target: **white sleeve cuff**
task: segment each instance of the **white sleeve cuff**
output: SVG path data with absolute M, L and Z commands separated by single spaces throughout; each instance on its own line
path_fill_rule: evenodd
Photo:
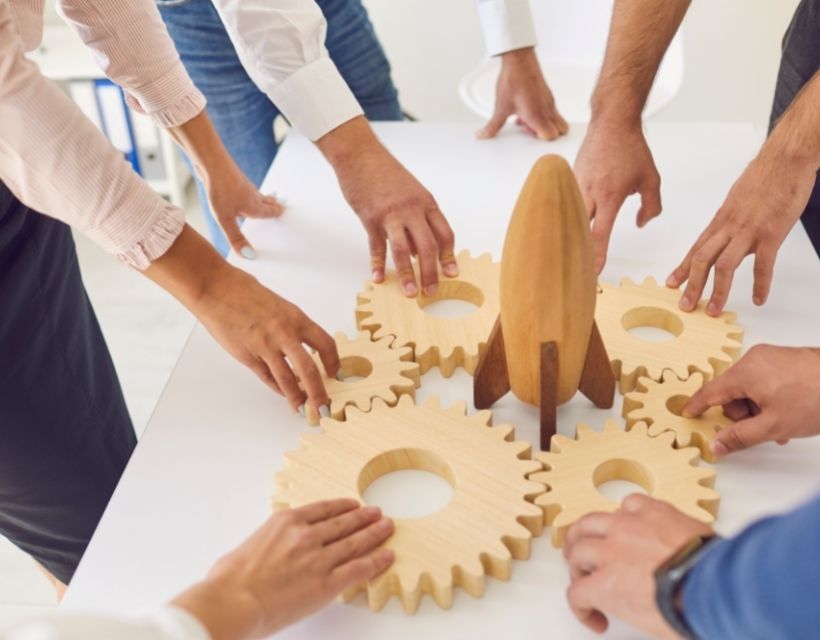
M 529 0 L 477 0 L 478 10 L 488 52 L 490 56 L 496 56 L 509 51 L 537 45 L 537 40 Z
M 333 62 L 329 57 L 323 57 L 304 67 L 268 91 L 269 97 L 295 128 L 314 141 L 353 118 L 362 115 L 363 111 Z
M 189 612 L 181 608 L 169 605 L 151 615 L 150 619 L 160 633 L 163 640 L 211 640 L 210 635 L 202 623 Z

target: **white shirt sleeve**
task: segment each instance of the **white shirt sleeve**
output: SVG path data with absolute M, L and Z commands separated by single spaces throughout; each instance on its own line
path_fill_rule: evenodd
M 179 608 L 169 606 L 149 616 L 141 618 L 121 618 L 89 615 L 59 614 L 36 619 L 5 632 L 0 632 L 0 640 L 192 640 L 210 640 L 209 634 L 201 623 L 189 613 Z
M 509 51 L 537 45 L 537 40 L 529 0 L 476 0 L 480 19 L 488 52 L 492 57 Z
M 327 24 L 319 6 L 312 0 L 213 0 L 241 61 L 252 80 L 275 104 L 295 128 L 314 140 L 364 112 L 330 57 L 325 46 Z

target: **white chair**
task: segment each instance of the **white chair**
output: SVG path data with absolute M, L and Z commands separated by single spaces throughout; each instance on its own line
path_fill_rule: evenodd
M 589 101 L 602 64 L 613 4 L 612 0 L 530 0 L 539 43 L 537 51 L 546 79 L 555 96 L 560 113 L 570 122 L 588 122 L 590 118 Z M 467 107 L 485 120 L 492 115 L 495 97 L 495 86 L 500 67 L 499 58 L 490 58 L 483 61 L 463 78 L 459 87 L 460 96 Z M 644 117 L 651 117 L 671 102 L 681 88 L 684 70 L 683 40 L 680 31 L 673 40 L 661 66 L 644 111 Z

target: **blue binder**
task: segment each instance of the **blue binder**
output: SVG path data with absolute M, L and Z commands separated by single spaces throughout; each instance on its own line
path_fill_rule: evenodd
M 142 175 L 133 124 L 123 91 L 114 83 L 107 79 L 95 79 L 94 84 L 94 93 L 103 131 L 113 145 L 124 154 L 125 158 L 132 166 L 135 172 Z

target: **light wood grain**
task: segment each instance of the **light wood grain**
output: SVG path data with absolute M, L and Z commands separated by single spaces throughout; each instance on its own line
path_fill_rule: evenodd
M 607 421 L 602 431 L 596 431 L 586 425 L 578 425 L 576 440 L 559 435 L 553 437 L 550 452 L 538 453 L 534 457 L 545 465 L 546 470 L 532 474 L 529 478 L 547 485 L 547 492 L 534 501 L 545 510 L 545 524 L 553 526 L 552 541 L 555 546 L 562 546 L 569 527 L 586 514 L 599 511 L 614 512 L 620 505 L 600 493 L 596 487 L 611 480 L 626 480 L 639 485 L 651 496 L 670 503 L 688 515 L 708 523 L 713 522 L 719 503 L 719 496 L 714 489 L 715 471 L 695 466 L 700 454 L 696 448 L 674 449 L 674 434 L 667 432 L 655 437 L 649 437 L 646 423 L 637 423 L 627 432 L 613 421 Z
M 659 381 L 664 370 L 670 370 L 681 379 L 687 379 L 691 373 L 699 372 L 708 380 L 724 371 L 740 356 L 744 329 L 735 324 L 736 314 L 727 311 L 715 318 L 705 314 L 705 301 L 701 301 L 693 312 L 683 312 L 678 306 L 680 291 L 659 285 L 651 276 L 639 285 L 625 277 L 618 288 L 605 282 L 600 285 L 595 315 L 597 323 L 622 393 L 632 391 L 639 377 L 644 376 Z M 636 327 L 653 327 L 663 329 L 672 334 L 667 342 L 650 342 L 632 335 L 629 330 Z
M 730 425 L 733 421 L 724 414 L 721 407 L 713 407 L 697 418 L 684 417 L 681 413 L 683 407 L 695 392 L 704 385 L 704 376 L 699 373 L 693 373 L 687 380 L 683 381 L 669 371 L 663 373 L 662 382 L 657 382 L 645 377 L 639 378 L 635 391 L 625 394 L 622 414 L 627 420 L 627 429 L 640 422 L 649 424 L 649 436 L 656 436 L 665 432 L 672 432 L 675 437 L 675 445 L 680 448 L 693 446 L 699 449 L 704 460 L 716 463 L 716 458 L 709 447 L 719 430 Z
M 367 283 L 363 292 L 359 294 L 356 312 L 357 327 L 370 331 L 375 339 L 390 335 L 396 337 L 396 346 L 409 345 L 413 347 L 414 359 L 421 365 L 421 374 L 438 365 L 444 377 L 450 377 L 458 366 L 462 366 L 470 374 L 474 373 L 481 353 L 499 312 L 499 263 L 494 262 L 488 253 L 474 258 L 465 250 L 457 256 L 460 274 L 452 279 L 441 274 L 437 293 L 433 296 L 406 297 L 395 272 L 389 270 L 382 284 Z M 438 317 L 426 312 L 424 308 L 438 301 L 451 299 L 464 300 L 477 306 L 476 311 L 460 317 Z M 418 278 L 418 265 L 414 266 Z
M 452 499 L 444 508 L 423 518 L 395 519 L 395 532 L 384 546 L 395 551 L 396 561 L 387 572 L 345 594 L 348 599 L 365 589 L 371 609 L 380 610 L 392 595 L 398 595 L 407 613 L 415 612 L 423 594 L 429 593 L 442 608 L 451 607 L 454 586 L 459 586 L 475 597 L 483 594 L 486 574 L 506 581 L 511 576 L 512 558 L 528 558 L 532 536 L 541 533 L 544 513 L 529 500 L 545 490 L 543 486 L 525 477 L 542 466 L 531 458 L 530 443 L 514 441 L 514 429 L 509 426 L 490 427 L 491 413 L 486 411 L 467 416 L 464 403 L 443 410 L 435 398 L 420 406 L 404 395 L 393 409 L 376 400 L 369 414 L 350 408 L 345 422 L 322 419 L 323 433 L 302 436 L 300 450 L 286 454 L 284 470 L 277 476 L 278 491 L 274 503 L 276 507 L 297 506 L 328 498 L 351 497 L 360 500 L 368 486 L 377 478 L 389 472 L 404 469 L 423 469 L 443 476 L 453 487 Z
M 323 382 L 331 400 L 330 416 L 338 420 L 343 420 L 348 406 L 354 406 L 363 411 L 369 411 L 373 400 L 378 398 L 393 407 L 401 395 L 409 395 L 412 399 L 420 383 L 419 365 L 412 361 L 412 349 L 408 347 L 392 347 L 393 337 L 389 336 L 373 341 L 369 333 L 365 331 L 352 340 L 343 333 L 338 333 L 334 336 L 341 364 L 340 379 L 327 377 L 318 354 L 314 353 L 313 357 L 322 376 Z M 319 425 L 319 416 L 310 406 L 306 406 L 306 418 L 311 425 Z

